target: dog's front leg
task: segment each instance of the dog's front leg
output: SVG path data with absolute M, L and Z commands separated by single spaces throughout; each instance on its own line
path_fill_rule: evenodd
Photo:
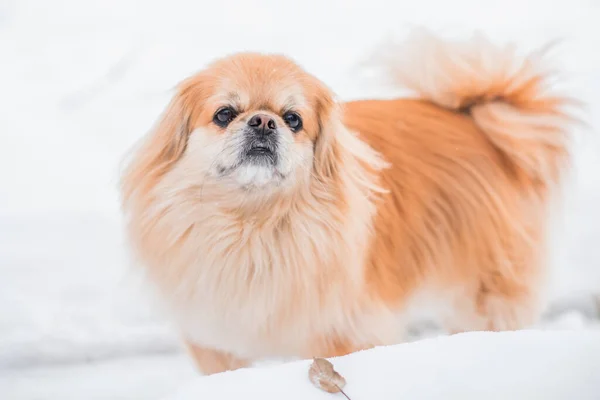
M 185 341 L 186 348 L 191 355 L 198 369 L 205 375 L 209 375 L 246 367 L 250 365 L 249 361 L 240 359 L 228 353 L 203 347 L 189 341 Z

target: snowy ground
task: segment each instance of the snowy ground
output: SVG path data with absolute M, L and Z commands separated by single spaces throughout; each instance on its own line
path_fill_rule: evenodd
M 351 399 L 395 400 L 399 399 L 458 400 L 530 400 L 534 399 L 555 400 L 577 399 L 582 400 L 597 400 L 600 396 L 600 331 L 585 331 L 551 332 L 522 331 L 518 332 L 488 333 L 475 332 L 446 337 L 423 340 L 413 344 L 381 348 L 360 352 L 331 360 L 334 367 L 345 379 L 344 393 Z M 335 396 L 315 388 L 307 378 L 311 360 L 303 360 L 281 366 L 271 366 L 230 372 L 196 380 L 168 396 L 164 400 L 194 400 L 199 399 L 226 400 L 243 398 L 269 400 L 313 400 L 344 399 L 339 393 Z
M 474 0 L 368 1 L 232 1 L 35 0 L 5 0 L 0 3 L 0 127 L 0 399 L 160 399 L 194 376 L 192 366 L 179 350 L 175 334 L 143 296 L 134 272 L 128 270 L 120 229 L 116 187 L 119 160 L 132 143 L 148 129 L 169 98 L 171 88 L 182 77 L 198 69 L 213 58 L 238 50 L 284 51 L 329 84 L 344 100 L 385 93 L 366 85 L 356 68 L 375 44 L 391 35 L 398 38 L 418 23 L 451 34 L 481 29 L 495 40 L 516 40 L 525 51 L 555 38 L 563 38 L 558 57 L 577 95 L 588 103 L 588 121 L 593 128 L 600 126 L 600 32 L 600 5 L 592 0 L 483 2 Z M 567 201 L 567 211 L 554 247 L 551 309 L 542 329 L 597 330 L 598 310 L 591 296 L 600 293 L 600 211 L 600 139 L 582 131 L 577 150 L 576 170 Z

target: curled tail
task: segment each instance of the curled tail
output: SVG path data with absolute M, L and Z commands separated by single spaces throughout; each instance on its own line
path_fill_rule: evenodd
M 516 170 L 543 184 L 549 184 L 557 181 L 568 161 L 568 124 L 573 120 L 563 109 L 571 100 L 553 92 L 549 86 L 551 75 L 542 64 L 543 51 L 519 58 L 513 46 L 498 47 L 480 36 L 461 42 L 445 41 L 421 30 L 408 38 L 404 44 L 391 50 L 387 48 L 383 63 L 387 79 L 391 79 L 392 83 L 412 90 L 422 98 L 447 109 L 468 113 L 496 147 Z

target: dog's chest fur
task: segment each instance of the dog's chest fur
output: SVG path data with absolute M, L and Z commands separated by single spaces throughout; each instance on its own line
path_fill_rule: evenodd
M 354 225 L 338 226 L 326 223 L 332 218 L 320 215 L 319 208 L 304 207 L 290 213 L 273 223 L 261 224 L 250 219 L 241 220 L 218 209 L 206 207 L 200 215 L 190 212 L 189 218 L 182 218 L 182 208 L 178 207 L 175 213 L 166 212 L 152 233 L 169 238 L 175 244 L 169 258 L 169 265 L 160 267 L 158 282 L 170 295 L 173 314 L 189 339 L 202 345 L 235 353 L 240 356 L 253 358 L 274 355 L 296 355 L 305 353 L 316 346 L 314 342 L 338 336 L 351 335 L 354 342 L 379 342 L 372 335 L 386 335 L 390 328 L 379 325 L 390 318 L 381 318 L 388 310 L 365 301 L 363 276 L 365 243 L 357 233 L 360 227 Z

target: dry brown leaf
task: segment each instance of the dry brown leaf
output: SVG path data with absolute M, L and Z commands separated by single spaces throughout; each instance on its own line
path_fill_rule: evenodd
M 321 358 L 315 358 L 309 369 L 309 378 L 315 387 L 330 393 L 336 393 L 341 392 L 345 397 L 349 399 L 342 389 L 346 383 L 345 379 L 337 372 L 334 369 L 333 365 L 328 360 Z

